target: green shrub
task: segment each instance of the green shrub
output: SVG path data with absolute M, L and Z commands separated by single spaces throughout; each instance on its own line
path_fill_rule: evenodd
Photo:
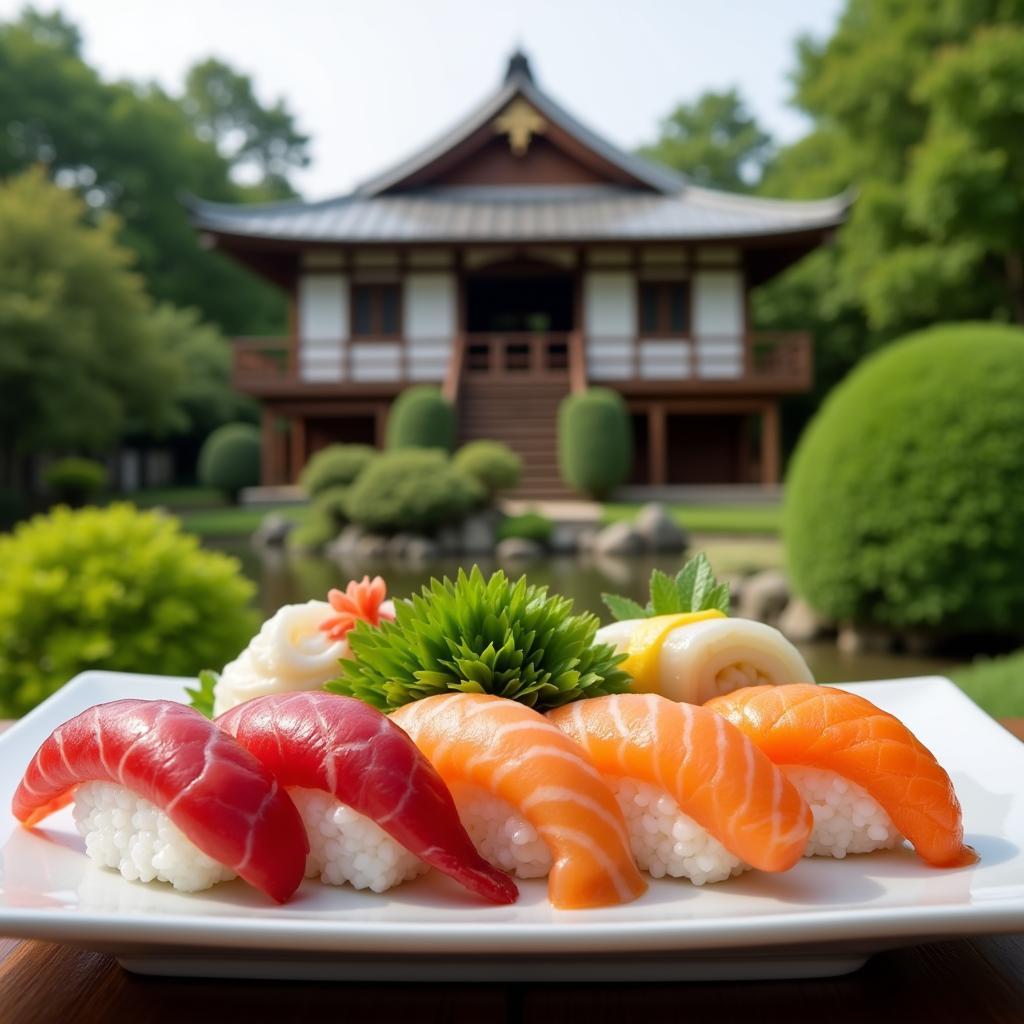
M 12 534 L 0 537 L 0 560 L 4 578 L 0 593 L 0 717 L 25 713 L 81 670 L 96 668 L 174 675 L 195 675 L 202 667 L 219 667 L 244 648 L 256 624 L 248 603 L 255 589 L 241 574 L 238 561 L 223 554 L 202 550 L 196 537 L 182 532 L 177 520 L 157 512 L 142 512 L 127 504 L 74 511 L 61 507 L 19 525 Z
M 106 468 L 100 463 L 90 459 L 78 457 L 67 457 L 55 461 L 47 467 L 44 478 L 47 489 L 56 501 L 73 506 L 80 506 L 94 499 L 106 485 L 108 480 Z
M 459 449 L 453 458 L 453 462 L 457 469 L 474 478 L 480 483 L 490 501 L 500 492 L 513 489 L 518 485 L 521 475 L 522 459 L 504 443 L 486 440 L 471 441 Z
M 303 518 L 287 535 L 287 546 L 293 550 L 309 552 L 319 551 L 337 536 L 339 529 L 333 516 L 326 510 L 313 505 L 307 509 Z
M 917 627 L 953 633 L 1020 633 L 1024 616 L 1024 330 L 988 324 L 963 324 L 932 328 L 897 342 L 865 362 L 836 388 L 805 433 L 794 456 L 786 491 L 783 531 L 789 570 L 795 587 L 816 609 L 835 619 L 900 628 Z
M 513 538 L 530 540 L 543 544 L 548 544 L 555 524 L 547 517 L 536 512 L 527 512 L 522 514 L 505 518 L 498 527 L 498 540 Z
M 198 474 L 201 484 L 221 490 L 233 503 L 243 488 L 258 485 L 261 474 L 261 443 L 259 429 L 252 424 L 236 423 L 222 426 L 212 432 L 203 443 L 198 462 Z
M 461 521 L 479 501 L 482 493 L 478 484 L 455 468 L 443 451 L 406 450 L 385 453 L 372 463 L 351 488 L 347 502 L 347 512 L 353 523 L 376 532 L 429 531 L 445 524 Z
M 1024 649 L 1011 654 L 989 659 L 980 659 L 969 665 L 951 670 L 949 676 L 967 695 L 993 717 L 1024 717 Z
M 309 460 L 302 472 L 300 482 L 310 496 L 315 496 L 329 488 L 350 486 L 378 453 L 372 446 L 357 444 L 335 444 L 328 446 L 314 454 Z
M 455 411 L 452 404 L 445 399 L 436 387 L 428 385 L 419 385 L 407 389 L 398 396 L 390 410 L 387 426 L 387 446 L 389 450 L 409 448 L 438 448 L 450 453 L 454 446 L 456 429 Z
M 628 410 L 623 399 L 617 392 L 603 388 L 592 388 L 586 392 L 568 396 L 560 405 L 558 423 L 558 449 L 560 470 L 564 482 L 572 489 L 595 498 L 602 498 L 626 481 L 632 466 L 632 429 Z

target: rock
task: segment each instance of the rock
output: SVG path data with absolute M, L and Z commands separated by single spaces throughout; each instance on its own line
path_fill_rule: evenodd
M 554 554 L 573 554 L 579 549 L 579 541 L 582 531 L 570 524 L 555 522 L 547 543 L 548 549 Z
M 614 555 L 626 555 L 638 553 L 644 548 L 643 538 L 633 525 L 627 522 L 618 522 L 603 528 L 595 537 L 592 549 L 595 554 L 603 556 Z
M 261 547 L 279 547 L 284 545 L 295 524 L 292 520 L 286 518 L 276 513 L 268 513 L 254 532 L 252 536 L 252 544 Z
M 686 549 L 688 540 L 687 533 L 671 516 L 665 506 L 659 503 L 649 503 L 642 508 L 636 518 L 634 525 L 649 550 L 656 552 L 680 552 Z
M 525 538 L 510 537 L 499 542 L 495 550 L 495 555 L 500 562 L 514 562 L 534 560 L 544 557 L 545 548 L 538 542 Z
M 405 561 L 418 564 L 436 559 L 440 556 L 441 550 L 438 542 L 429 537 L 413 535 L 406 540 L 403 557 Z
M 877 653 L 889 653 L 895 648 L 895 638 L 893 634 L 886 630 L 879 627 L 855 625 L 847 623 L 840 627 L 837 642 L 837 647 L 840 652 L 848 654 Z
M 586 527 L 578 532 L 576 538 L 576 550 L 581 553 L 588 553 L 593 551 L 598 537 L 601 531 L 595 527 Z
M 740 617 L 748 618 L 775 625 L 789 602 L 791 595 L 788 579 L 781 570 L 764 570 L 748 578 L 743 584 L 736 614 Z
M 494 510 L 486 509 L 471 516 L 462 523 L 460 534 L 460 553 L 471 555 L 490 554 L 494 552 L 497 539 L 497 530 L 502 516 Z
M 387 557 L 389 553 L 390 538 L 384 536 L 366 533 L 362 536 L 355 545 L 352 556 L 359 561 L 376 561 Z
M 414 535 L 406 533 L 397 533 L 387 540 L 387 555 L 389 559 L 399 561 L 406 557 L 407 553 L 406 549 L 410 542 L 415 539 Z
M 833 630 L 832 625 L 815 611 L 807 602 L 800 598 L 792 598 L 776 622 L 779 629 L 790 641 L 798 644 L 815 641 L 829 635 Z
M 461 552 L 462 532 L 460 528 L 456 526 L 447 526 L 438 531 L 437 540 L 441 553 L 451 555 L 458 554 Z
M 354 524 L 350 524 L 341 531 L 337 537 L 326 546 L 325 554 L 333 560 L 344 561 L 353 559 L 356 555 L 358 547 L 365 535 L 365 531 L 360 527 Z

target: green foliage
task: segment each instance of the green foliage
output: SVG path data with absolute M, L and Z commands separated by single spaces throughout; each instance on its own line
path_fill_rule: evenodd
M 396 602 L 396 622 L 373 627 L 361 622 L 347 635 L 353 657 L 342 661 L 342 676 L 326 686 L 331 691 L 355 696 L 385 711 L 431 695 L 455 691 L 496 694 L 544 711 L 581 698 L 626 691 L 630 678 L 617 667 L 625 658 L 608 645 L 594 644 L 598 621 L 592 614 L 572 615 L 572 601 L 547 594 L 546 588 L 528 584 L 525 575 L 513 584 L 499 571 L 486 580 L 476 565 L 468 575 L 461 569 L 455 581 L 434 579 L 409 601 Z
M 455 454 L 453 461 L 456 468 L 479 482 L 490 500 L 500 492 L 513 489 L 518 485 L 521 475 L 522 459 L 504 443 L 486 440 L 476 440 L 462 446 Z
M 319 551 L 336 537 L 339 531 L 334 517 L 322 509 L 311 507 L 306 510 L 302 519 L 287 535 L 287 546 L 292 551 L 313 553 Z
M 566 484 L 573 489 L 596 498 L 603 498 L 628 478 L 632 462 L 632 430 L 628 410 L 620 394 L 607 388 L 593 388 L 583 393 L 570 395 L 560 404 L 558 420 L 558 450 L 561 475 Z
M 208 669 L 199 671 L 195 687 L 186 687 L 189 705 L 206 717 L 212 719 L 215 699 L 214 691 L 220 677 L 220 673 Z
M 180 367 L 158 346 L 141 280 L 128 269 L 132 256 L 115 240 L 116 223 L 105 217 L 94 227 L 84 223 L 85 205 L 73 194 L 55 187 L 36 169 L 0 184 L 0 454 L 11 458 L 32 451 L 74 448 L 103 449 L 132 431 L 165 431 L 176 424 L 172 395 L 180 382 Z
M 953 670 L 949 676 L 968 696 L 994 717 L 1024 717 L 1024 650 L 1009 655 L 988 659 L 981 659 L 968 666 Z
M 461 521 L 480 500 L 481 492 L 477 483 L 457 470 L 443 451 L 414 449 L 385 452 L 374 460 L 354 483 L 348 493 L 347 509 L 351 522 L 375 532 L 430 531 L 443 525 Z
M 645 607 L 626 597 L 603 593 L 601 598 L 617 620 L 622 620 L 710 610 L 717 610 L 729 615 L 731 601 L 729 583 L 717 583 L 708 559 L 702 552 L 687 562 L 674 578 L 657 569 L 653 570 L 650 582 L 650 598 Z
M 529 511 L 518 515 L 506 517 L 499 525 L 497 535 L 499 540 L 513 538 L 531 540 L 541 544 L 548 544 L 554 528 L 554 524 L 551 519 L 537 512 Z
M 398 396 L 390 409 L 387 426 L 387 446 L 388 450 L 408 448 L 437 448 L 449 452 L 454 448 L 456 425 L 455 412 L 451 404 L 441 394 L 438 388 L 430 385 L 418 385 L 407 389 Z
M 332 444 L 315 453 L 309 460 L 303 470 L 300 481 L 307 494 L 314 496 L 329 488 L 350 486 L 377 455 L 377 450 L 371 446 L 358 444 Z
M 242 576 L 236 559 L 205 550 L 170 517 L 121 505 L 72 511 L 63 507 L 19 525 L 13 534 L 0 536 L 0 563 L 3 567 L 3 585 L 0 589 L 0 716 L 22 715 L 79 672 L 91 668 L 191 676 L 205 666 L 224 664 L 246 644 L 256 623 L 248 604 L 254 589 Z
M 106 469 L 100 462 L 80 457 L 66 457 L 50 464 L 45 471 L 45 482 L 48 490 L 56 501 L 73 506 L 79 506 L 94 499 L 106 485 L 108 478 Z
M 748 191 L 752 183 L 760 178 L 773 153 L 771 136 L 760 127 L 735 89 L 723 92 L 705 92 L 692 104 L 681 103 L 661 122 L 659 139 L 654 143 L 640 148 L 640 154 L 683 173 L 693 184 L 739 192 Z
M 951 633 L 1019 633 L 1024 616 L 1024 434 L 1024 330 L 988 324 L 964 324 L 927 330 L 896 344 L 863 364 L 835 391 L 806 432 L 795 455 L 787 484 L 783 531 L 789 569 L 795 587 L 817 609 L 832 618 L 899 628 L 920 627 Z
M 260 478 L 261 441 L 259 429 L 250 424 L 236 423 L 220 427 L 208 436 L 201 449 L 198 465 L 198 476 L 201 484 L 221 490 L 231 501 L 237 500 L 238 494 L 243 488 L 258 485 Z

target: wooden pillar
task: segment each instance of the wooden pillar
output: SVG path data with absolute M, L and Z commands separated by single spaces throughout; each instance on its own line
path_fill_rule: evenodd
M 298 415 L 292 418 L 291 427 L 290 478 L 292 482 L 296 482 L 305 464 L 307 447 L 306 426 L 305 416 Z
M 773 402 L 765 406 L 762 414 L 761 433 L 761 485 L 774 485 L 780 483 L 780 469 L 781 465 L 778 405 Z
M 664 485 L 667 480 L 667 443 L 666 414 L 664 406 L 660 403 L 653 403 L 648 409 L 648 455 L 649 461 L 648 478 L 650 485 Z

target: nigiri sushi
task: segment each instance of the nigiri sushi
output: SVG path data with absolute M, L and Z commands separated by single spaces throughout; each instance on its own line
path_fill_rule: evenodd
M 860 696 L 829 687 L 790 685 L 746 688 L 708 701 L 707 708 L 719 713 L 740 730 L 783 770 L 810 803 L 815 825 L 805 854 L 838 857 L 893 847 L 905 837 L 927 863 L 942 867 L 964 866 L 978 859 L 972 849 L 964 844 L 961 809 L 950 779 L 927 748 L 897 719 Z
M 651 694 L 620 694 L 578 701 L 547 713 L 550 721 L 581 746 L 612 787 L 624 813 L 636 862 L 653 876 L 687 877 L 696 884 L 725 880 L 751 866 L 764 871 L 785 871 L 799 861 L 812 827 L 808 806 L 778 768 L 743 735 L 711 711 Z
M 181 891 L 197 891 L 238 875 L 280 903 L 288 899 L 302 880 L 308 846 L 302 821 L 291 799 L 261 762 L 201 714 L 173 701 L 122 700 L 95 706 L 58 727 L 38 749 L 14 795 L 11 807 L 16 818 L 30 828 L 74 799 L 74 817 L 90 858 L 117 870 L 128 880 L 165 880 Z
M 801 682 L 814 683 L 813 675 L 800 653 L 778 630 L 758 621 L 729 617 L 718 611 L 710 610 L 619 621 L 600 628 L 595 642 L 610 644 L 628 657 L 621 667 L 633 677 L 632 692 L 655 692 L 674 701 L 701 704 L 715 696 L 751 685 Z
M 285 605 L 264 623 L 257 634 L 239 656 L 225 666 L 214 688 L 213 715 L 217 716 L 249 699 L 276 693 L 317 690 L 337 674 L 339 661 L 349 654 L 347 634 L 358 620 L 374 625 L 394 617 L 394 605 L 386 597 L 386 585 L 380 576 L 350 582 L 344 591 L 331 589 L 327 601 L 312 600 L 303 604 Z
M 255 698 L 217 718 L 217 723 L 265 766 L 287 789 L 302 815 L 311 846 L 305 874 L 333 884 L 348 883 L 381 892 L 434 866 L 492 903 L 512 903 L 518 895 L 514 881 L 480 857 L 459 818 L 452 798 L 444 782 L 410 738 L 382 713 L 357 699 L 321 692 L 304 692 Z
M 554 906 L 565 910 L 627 903 L 642 894 L 646 887 L 632 859 L 625 824 L 613 794 L 580 748 L 536 711 L 503 697 L 474 693 L 457 693 L 432 696 L 400 707 L 390 717 L 413 738 L 452 789 L 464 823 L 485 858 L 523 878 L 548 876 L 548 897 Z

